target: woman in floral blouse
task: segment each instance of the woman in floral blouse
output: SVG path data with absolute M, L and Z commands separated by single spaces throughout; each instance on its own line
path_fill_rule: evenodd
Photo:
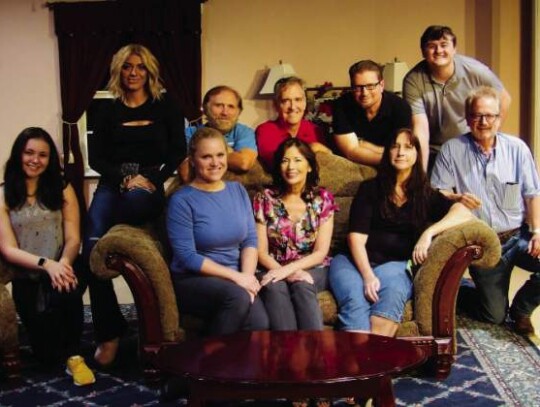
M 257 194 L 254 199 L 254 209 L 257 226 L 259 264 L 265 271 L 260 283 L 265 287 L 260 291 L 270 319 L 271 330 L 321 330 L 323 326 L 322 315 L 316 296 L 317 292 L 325 289 L 327 280 L 327 268 L 330 262 L 328 255 L 333 229 L 333 216 L 337 208 L 332 194 L 325 189 L 317 186 L 319 180 L 318 167 L 315 155 L 308 144 L 296 138 L 289 138 L 280 145 L 276 153 L 273 174 L 274 185 Z

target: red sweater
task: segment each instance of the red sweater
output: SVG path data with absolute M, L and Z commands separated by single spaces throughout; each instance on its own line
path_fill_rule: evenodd
M 258 126 L 255 131 L 259 158 L 264 166 L 268 171 L 272 170 L 274 163 L 274 156 L 280 144 L 290 136 L 287 126 L 281 119 L 272 121 L 268 121 Z M 326 144 L 322 130 L 316 125 L 308 120 L 302 119 L 296 138 L 297 138 L 309 144 L 316 142 Z

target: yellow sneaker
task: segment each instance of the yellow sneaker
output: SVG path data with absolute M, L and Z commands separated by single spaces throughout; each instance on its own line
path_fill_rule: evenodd
M 78 386 L 82 386 L 91 384 L 95 382 L 95 377 L 93 373 L 86 364 L 83 357 L 76 355 L 68 358 L 66 365 L 66 373 L 73 377 L 74 384 Z

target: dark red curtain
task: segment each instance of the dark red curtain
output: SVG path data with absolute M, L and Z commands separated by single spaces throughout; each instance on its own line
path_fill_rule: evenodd
M 122 18 L 120 22 L 122 34 L 122 45 L 129 43 L 140 43 L 148 47 L 160 62 L 161 72 L 167 91 L 180 104 L 189 120 L 194 119 L 200 116 L 201 62 L 201 52 L 200 39 L 201 31 L 200 0 L 134 0 L 126 0 L 120 3 Z
M 120 0 L 116 1 L 71 3 L 56 3 L 52 5 L 59 48 L 61 97 L 62 106 L 64 167 L 66 179 L 72 183 L 77 193 L 83 215 L 85 211 L 83 191 L 84 168 L 76 123 L 88 107 L 95 93 L 106 80 L 111 59 L 118 48 L 129 43 L 136 42 L 147 46 L 160 62 L 162 75 L 167 91 L 180 104 L 189 120 L 198 117 L 201 95 L 200 0 Z

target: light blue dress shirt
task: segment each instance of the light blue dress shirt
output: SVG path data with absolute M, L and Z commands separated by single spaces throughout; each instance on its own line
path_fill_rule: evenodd
M 447 141 L 443 146 L 436 160 L 431 177 L 431 183 L 434 188 L 448 190 L 461 194 L 467 192 L 474 194 L 482 201 L 481 207 L 473 211 L 475 215 L 486 222 L 497 232 L 503 232 L 520 227 L 526 218 L 526 207 L 524 199 L 540 195 L 540 181 L 534 161 L 528 146 L 519 138 L 500 133 L 496 135 L 495 147 L 489 157 L 485 155 L 475 141 L 470 132 L 457 138 Z

